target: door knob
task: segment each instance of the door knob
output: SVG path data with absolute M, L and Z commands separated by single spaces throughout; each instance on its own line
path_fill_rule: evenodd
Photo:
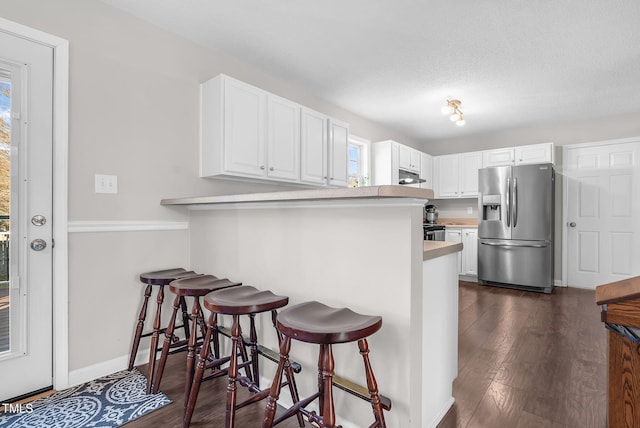
M 32 250 L 37 251 L 41 251 L 46 248 L 46 241 L 45 241 L 42 239 L 34 239 L 30 244 Z
M 574 222 L 570 222 L 569 225 L 570 227 L 574 228 L 576 227 L 576 223 Z
M 40 215 L 36 215 L 32 217 L 31 221 L 33 225 L 38 226 L 43 226 L 45 223 L 46 225 L 46 219 L 44 216 Z

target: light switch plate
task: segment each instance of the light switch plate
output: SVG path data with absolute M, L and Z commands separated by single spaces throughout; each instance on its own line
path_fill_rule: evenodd
M 95 174 L 95 193 L 99 193 L 114 194 L 118 193 L 117 176 L 113 175 L 107 175 Z
M 467 214 L 473 214 L 473 208 L 471 207 L 467 207 Z

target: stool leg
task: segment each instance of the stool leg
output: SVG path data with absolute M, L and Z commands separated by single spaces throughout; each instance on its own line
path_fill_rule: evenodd
M 255 314 L 249 314 L 250 322 L 250 338 L 249 336 L 250 344 L 251 356 L 252 376 L 248 376 L 254 383 L 258 388 L 260 387 L 259 366 L 258 355 L 257 338 L 257 334 L 255 324 Z
M 358 346 L 364 361 L 365 371 L 369 393 L 371 397 L 371 402 L 375 419 L 377 424 L 376 427 L 385 428 L 386 424 L 384 418 L 383 411 L 380 400 L 377 383 L 369 359 L 369 349 L 367 340 L 364 338 L 358 341 Z
M 183 428 L 188 428 L 193 414 L 203 376 L 210 349 L 207 345 L 201 348 L 198 364 L 190 387 L 189 398 L 185 401 L 183 419 Z M 213 333 L 217 328 L 217 318 L 216 313 L 211 313 L 209 318 L 208 327 L 204 337 L 205 342 L 210 341 Z
M 144 298 L 139 315 L 136 329 L 133 342 L 128 366 L 128 370 L 131 371 L 134 366 L 136 356 L 141 338 L 147 311 L 148 303 L 152 290 L 152 285 L 148 284 L 145 290 Z
M 232 340 L 228 374 L 227 398 L 226 407 L 226 419 L 225 428 L 233 428 L 235 425 L 235 409 L 237 394 L 237 387 L 238 365 L 237 354 L 241 347 L 243 347 L 240 324 L 239 315 L 233 315 L 232 329 L 231 342 Z
M 292 367 L 288 358 L 284 367 L 285 371 L 285 375 L 287 378 L 290 393 L 293 403 L 296 403 L 300 401 L 297 385 L 295 380 L 293 368 Z M 276 332 L 279 346 L 282 344 L 282 336 L 283 336 L 277 328 L 277 311 L 272 309 L 271 313 L 272 323 Z M 298 412 L 296 416 L 300 427 L 305 427 L 304 419 L 302 413 Z
M 155 363 L 157 354 L 157 350 L 159 338 L 159 333 L 161 321 L 161 309 L 164 298 L 164 285 L 160 285 L 158 290 L 157 299 L 157 307 L 154 321 L 149 353 L 149 360 L 147 372 L 147 382 L 146 393 L 150 395 L 152 383 L 155 375 Z
M 280 356 L 277 369 L 271 386 L 270 391 L 265 410 L 262 428 L 269 428 L 273 427 L 273 422 L 275 417 L 277 406 L 277 401 L 279 397 L 281 388 L 282 376 L 284 368 L 289 361 L 288 357 L 291 345 L 291 338 L 284 336 L 280 345 Z
M 162 349 L 160 358 L 157 369 L 157 372 L 154 379 L 152 391 L 154 394 L 158 392 L 160 383 L 163 375 L 164 369 L 171 345 L 173 341 L 177 311 L 180 307 L 182 299 L 183 300 L 182 296 L 177 296 L 174 300 L 173 309 L 169 323 L 165 331 L 165 338 Z
M 184 334 L 184 338 L 187 339 L 190 337 L 189 320 L 190 322 L 189 312 L 187 306 L 186 301 L 184 296 L 180 296 L 180 305 L 182 312 L 182 317 Z
M 185 385 L 184 403 L 186 404 L 188 401 L 194 377 L 194 364 L 197 341 L 198 322 L 203 323 L 203 313 L 200 305 L 199 298 L 195 295 L 192 310 L 192 325 L 188 342 L 187 351 Z M 204 346 L 204 341 L 202 348 L 208 351 L 209 347 Z
M 323 424 L 320 426 L 327 427 L 335 427 L 335 416 L 334 403 L 332 389 L 332 380 L 334 373 L 334 361 L 331 344 L 323 344 L 320 349 L 320 354 L 322 378 L 322 397 L 320 410 Z

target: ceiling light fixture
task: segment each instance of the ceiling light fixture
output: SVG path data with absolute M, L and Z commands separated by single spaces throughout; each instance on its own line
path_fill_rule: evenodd
M 451 121 L 456 123 L 457 126 L 464 126 L 466 122 L 464 118 L 463 113 L 460 109 L 461 101 L 454 99 L 450 99 L 452 100 L 447 100 L 446 106 L 443 106 L 441 110 L 443 114 L 448 115 Z

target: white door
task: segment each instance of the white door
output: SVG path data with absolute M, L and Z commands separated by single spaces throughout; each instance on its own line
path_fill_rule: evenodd
M 569 286 L 592 288 L 598 285 L 623 279 L 640 274 L 640 265 L 637 261 L 640 253 L 640 140 L 636 142 L 598 145 L 565 149 L 565 161 L 567 222 L 564 226 L 567 230 L 567 278 Z
M 0 32 L 0 114 L 2 118 L 0 138 L 0 148 L 4 162 L 0 166 L 0 202 L 2 222 L 7 231 L 2 233 L 0 248 L 8 246 L 8 270 L 0 271 L 0 339 L 0 403 L 12 398 L 50 387 L 52 383 L 52 157 L 53 48 Z M 6 254 L 0 265 L 7 262 Z

